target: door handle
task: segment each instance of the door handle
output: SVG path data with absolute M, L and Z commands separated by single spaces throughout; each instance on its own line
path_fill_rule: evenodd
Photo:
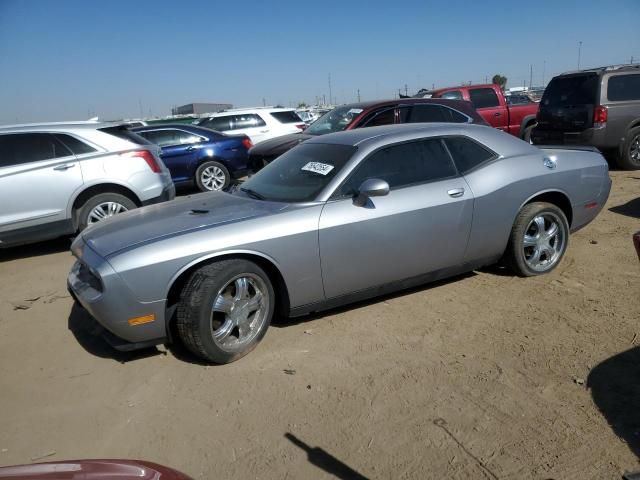
M 454 198 L 456 198 L 460 197 L 464 195 L 464 188 L 454 188 L 456 189 L 451 189 L 447 191 L 448 195 Z
M 501 116 L 501 112 L 496 112 L 495 111 L 494 116 L 497 117 Z
M 53 170 L 60 171 L 65 171 L 68 169 L 75 167 L 75 164 L 61 164 L 63 165 L 59 165 L 53 168 Z
M 270 131 L 267 129 L 265 130 L 261 130 L 260 133 L 267 133 Z
M 188 151 L 192 151 L 196 148 L 192 145 L 189 146 L 185 149 Z

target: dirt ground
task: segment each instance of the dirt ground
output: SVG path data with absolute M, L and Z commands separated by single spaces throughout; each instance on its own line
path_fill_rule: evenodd
M 120 457 L 145 459 L 172 466 L 198 479 L 407 478 L 563 479 L 620 478 L 623 471 L 640 469 L 640 268 L 630 236 L 640 228 L 640 172 L 613 172 L 612 197 L 596 221 L 573 236 L 565 260 L 551 275 L 521 280 L 495 267 L 366 303 L 272 327 L 259 347 L 241 361 L 222 367 L 202 365 L 182 349 L 155 349 L 126 354 L 113 351 L 100 339 L 91 336 L 91 320 L 71 303 L 64 283 L 72 262 L 67 239 L 0 252 L 0 465 L 78 458 Z

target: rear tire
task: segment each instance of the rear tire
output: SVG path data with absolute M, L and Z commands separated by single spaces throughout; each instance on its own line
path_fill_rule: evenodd
M 78 211 L 78 228 L 80 232 L 88 226 L 106 218 L 109 218 L 120 213 L 137 208 L 137 205 L 130 199 L 123 195 L 115 193 L 101 193 L 90 198 L 82 205 Z
M 561 209 L 555 205 L 544 202 L 535 202 L 524 206 L 518 214 L 514 223 L 505 255 L 505 262 L 517 275 L 525 277 L 540 275 L 552 271 L 561 261 L 568 245 L 569 237 L 569 225 L 565 215 Z
M 274 289 L 268 276 L 258 265 L 246 260 L 234 259 L 217 262 L 203 267 L 195 271 L 182 290 L 178 304 L 176 324 L 179 336 L 186 347 L 193 353 L 206 361 L 223 364 L 235 361 L 252 351 L 263 338 L 270 324 L 274 312 L 275 298 Z
M 626 170 L 636 170 L 640 169 L 640 127 L 636 127 L 629 131 L 624 143 L 617 162 L 620 167 Z
M 535 125 L 536 124 L 531 124 L 524 129 L 522 139 L 523 140 L 528 143 L 532 144 L 531 137 L 532 130 L 534 129 Z
M 216 161 L 205 161 L 200 165 L 196 171 L 195 178 L 196 184 L 199 189 L 204 192 L 209 191 L 221 191 L 227 189 L 231 181 L 231 177 L 227 168 L 222 164 Z

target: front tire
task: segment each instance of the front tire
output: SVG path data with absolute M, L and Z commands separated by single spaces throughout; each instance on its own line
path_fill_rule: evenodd
M 637 127 L 630 130 L 627 135 L 618 159 L 618 163 L 620 167 L 626 170 L 636 170 L 640 169 L 640 127 Z
M 115 193 L 102 193 L 92 197 L 84 203 L 78 212 L 78 228 L 80 232 L 90 225 L 123 212 L 137 208 L 137 205 L 130 199 L 123 195 Z
M 268 275 L 257 265 L 251 261 L 235 259 L 217 262 L 203 267 L 195 271 L 182 290 L 177 310 L 177 331 L 184 345 L 194 354 L 207 361 L 222 364 L 233 362 L 249 353 L 263 338 L 270 324 L 274 312 L 275 298 L 274 290 Z
M 229 186 L 231 179 L 228 169 L 222 164 L 216 161 L 206 161 L 199 166 L 196 172 L 195 178 L 197 186 L 202 192 L 211 191 L 218 191 L 225 190 Z
M 517 275 L 526 277 L 539 275 L 547 273 L 557 267 L 566 251 L 569 239 L 569 225 L 565 215 L 560 208 L 552 204 L 544 202 L 535 202 L 524 206 L 518 214 L 514 223 L 505 255 L 506 262 Z

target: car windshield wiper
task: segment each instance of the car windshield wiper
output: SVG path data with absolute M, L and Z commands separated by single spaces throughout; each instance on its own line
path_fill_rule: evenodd
M 251 189 L 243 187 L 240 187 L 240 190 L 244 192 L 251 197 L 260 200 L 265 200 L 265 197 L 259 193 Z

